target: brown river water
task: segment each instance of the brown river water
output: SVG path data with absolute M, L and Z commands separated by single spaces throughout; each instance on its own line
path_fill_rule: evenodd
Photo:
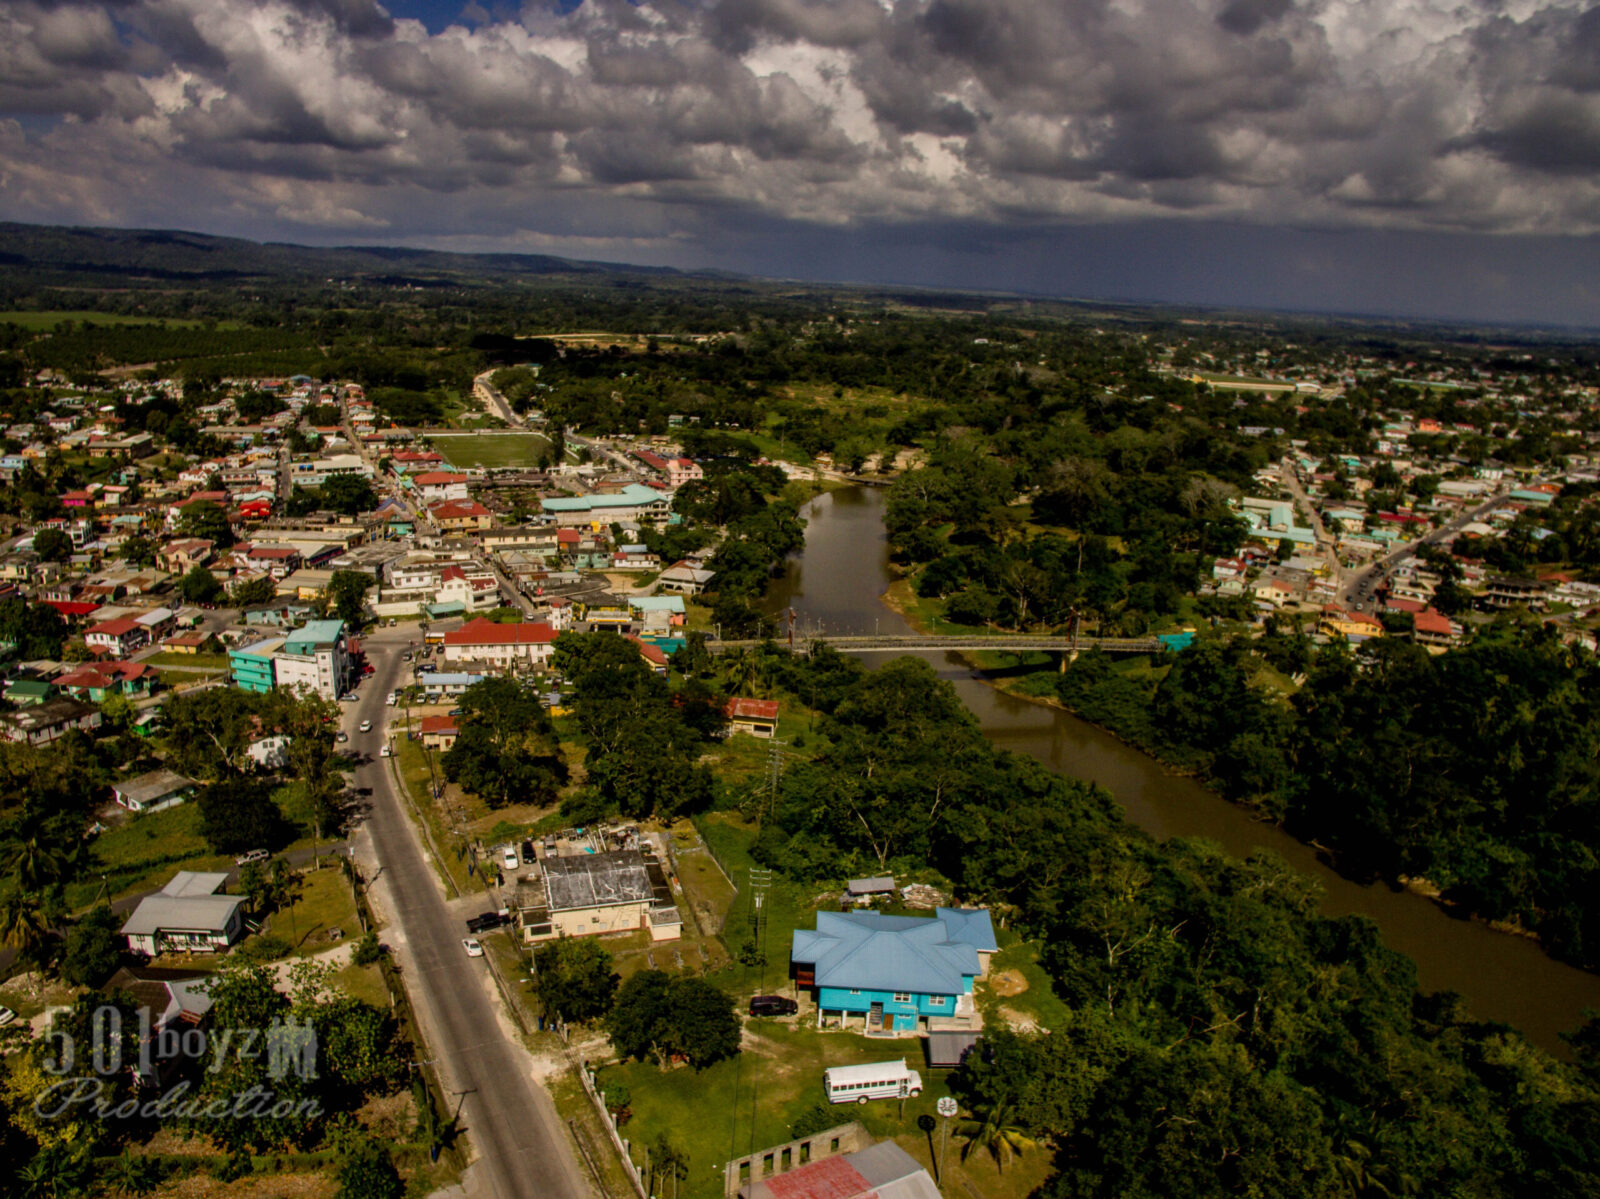
M 1318 881 L 1323 890 L 1322 910 L 1329 915 L 1362 914 L 1378 924 L 1385 943 L 1415 960 L 1422 989 L 1459 992 L 1477 1016 L 1510 1024 L 1547 1050 L 1564 1053 L 1558 1034 L 1580 1024 L 1586 1007 L 1600 1009 L 1600 977 L 1552 960 L 1535 942 L 1456 917 L 1427 898 L 1382 884 L 1365 885 L 1346 879 L 1320 861 L 1314 850 L 1110 735 L 1064 711 L 1011 696 L 988 684 L 954 653 L 924 655 L 950 680 L 993 744 L 1037 759 L 1060 773 L 1096 782 L 1112 792 L 1130 820 L 1156 837 L 1193 836 L 1210 838 L 1241 858 L 1257 848 L 1267 848 Z M 827 635 L 915 632 L 882 598 L 891 580 L 883 522 L 884 492 L 868 488 L 853 488 L 820 495 L 806 507 L 807 543 L 768 592 L 768 612 L 794 607 L 801 628 Z

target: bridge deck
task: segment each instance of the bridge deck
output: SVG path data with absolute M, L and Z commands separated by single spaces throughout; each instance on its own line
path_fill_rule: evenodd
M 1096 648 L 1109 653 L 1157 653 L 1164 647 L 1156 638 L 1115 638 L 1015 635 L 1011 636 L 912 634 L 908 635 L 796 637 L 792 649 L 802 653 L 814 644 L 826 644 L 838 652 L 855 654 L 918 651 L 979 650 L 1009 652 L 1024 651 L 1068 652 Z M 711 652 L 753 648 L 766 643 L 760 640 L 708 641 Z M 780 640 L 772 642 L 782 649 L 790 648 L 787 642 Z

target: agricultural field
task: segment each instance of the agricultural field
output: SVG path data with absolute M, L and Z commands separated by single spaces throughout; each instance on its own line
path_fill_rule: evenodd
M 491 434 L 433 437 L 433 448 L 453 466 L 464 468 L 496 469 L 501 468 L 534 468 L 542 454 L 550 450 L 551 442 L 540 433 L 498 432 Z
M 200 328 L 205 322 L 199 320 L 127 315 L 75 310 L 41 311 L 12 310 L 0 312 L 0 324 L 15 324 L 26 330 L 38 332 L 51 332 L 62 322 L 70 321 L 76 324 L 92 324 L 98 326 L 129 326 L 164 325 L 169 328 Z M 240 327 L 234 322 L 217 322 L 217 328 L 235 328 Z

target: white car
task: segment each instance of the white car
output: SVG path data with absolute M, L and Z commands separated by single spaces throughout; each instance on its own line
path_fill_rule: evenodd
M 371 731 L 372 727 L 372 723 L 370 719 L 361 721 L 361 722 L 357 730 L 362 733 L 367 733 Z
M 4 1026 L 9 1024 L 17 1019 L 17 1014 L 11 1009 L 7 1007 L 0 1007 L 0 1026 Z
M 386 698 L 386 706 L 395 706 L 398 701 L 398 692 L 390 692 Z
M 242 866 L 254 863 L 267 861 L 271 856 L 268 850 L 262 849 L 255 849 L 236 857 L 236 865 Z
M 386 743 L 380 750 L 380 757 L 387 758 L 392 756 L 392 752 L 391 747 Z
M 508 872 L 516 871 L 519 867 L 519 861 L 516 853 L 513 848 L 507 847 L 503 853 L 503 863 L 504 869 Z
M 482 957 L 484 952 L 480 942 L 475 938 L 463 938 L 462 944 L 469 957 Z

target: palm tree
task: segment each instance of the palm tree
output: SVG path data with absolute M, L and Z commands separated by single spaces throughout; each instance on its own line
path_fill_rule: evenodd
M 1015 1119 L 1015 1104 L 1008 1100 L 1000 1100 L 974 1113 L 975 1117 L 961 1133 L 967 1139 L 961 1153 L 963 1163 L 974 1147 L 982 1147 L 994 1157 L 998 1169 L 1003 1172 L 1003 1167 L 1013 1154 L 1019 1155 L 1026 1149 L 1038 1144 Z
M 8 874 L 16 879 L 24 891 L 38 893 L 63 880 L 67 866 L 66 858 L 57 847 L 42 838 L 36 829 L 27 836 L 12 843 L 7 849 L 5 868 Z
M 109 1180 L 119 1193 L 134 1196 L 148 1195 L 158 1186 L 160 1172 L 158 1163 L 151 1159 L 134 1155 L 130 1150 L 125 1149 L 122 1155 L 110 1168 Z
M 38 899 L 33 895 L 12 891 L 0 902 L 0 945 L 17 950 L 19 958 L 38 968 L 40 974 L 38 990 L 42 996 L 43 979 L 42 974 L 45 951 L 51 941 L 51 930 Z

